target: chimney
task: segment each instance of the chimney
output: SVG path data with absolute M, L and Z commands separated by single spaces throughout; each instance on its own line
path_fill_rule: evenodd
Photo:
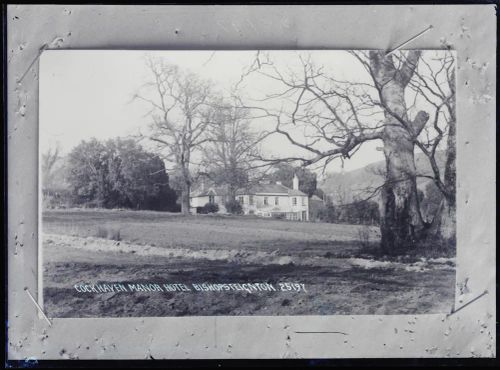
M 299 190 L 299 180 L 296 174 L 294 174 L 293 183 L 293 189 L 295 190 Z
M 280 181 L 276 181 L 277 186 L 278 185 L 282 185 L 282 182 Z
M 205 180 L 202 176 L 201 183 L 200 191 L 203 192 L 205 191 Z

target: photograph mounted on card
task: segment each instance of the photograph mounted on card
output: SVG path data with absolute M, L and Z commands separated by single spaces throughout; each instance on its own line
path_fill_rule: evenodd
M 43 52 L 40 59 L 40 230 L 39 247 L 44 311 L 50 318 L 107 317 L 341 315 L 388 315 L 448 313 L 455 302 L 456 258 L 456 131 L 455 82 L 456 52 L 449 50 L 397 50 L 388 54 L 383 50 L 197 51 L 52 50 Z

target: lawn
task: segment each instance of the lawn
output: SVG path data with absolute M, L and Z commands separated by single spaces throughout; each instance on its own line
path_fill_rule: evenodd
M 229 315 L 321 315 L 344 314 L 416 314 L 446 312 L 451 309 L 454 299 L 455 271 L 454 258 L 386 258 L 378 254 L 379 233 L 377 227 L 287 221 L 237 216 L 228 217 L 207 215 L 189 216 L 157 212 L 106 210 L 73 210 L 43 211 L 44 306 L 50 317 Z M 108 284 L 180 284 L 191 287 L 190 291 L 135 292 L 78 292 L 73 286 L 81 284 Z M 225 291 L 195 291 L 192 284 L 218 284 L 266 283 L 276 287 L 276 291 L 229 290 Z M 299 291 L 280 291 L 280 283 L 302 284 Z

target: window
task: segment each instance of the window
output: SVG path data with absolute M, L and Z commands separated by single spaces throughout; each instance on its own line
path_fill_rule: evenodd
M 292 203 L 293 205 L 297 205 L 297 198 L 295 197 L 292 198 Z
M 304 197 L 302 197 L 302 206 L 305 206 L 306 204 L 306 198 Z
M 268 205 L 268 197 L 264 197 L 264 205 Z
M 244 196 L 240 196 L 239 198 L 239 202 L 240 204 L 244 204 Z
M 279 197 L 275 197 L 274 202 L 275 205 L 279 205 Z
M 253 195 L 250 195 L 249 198 L 249 203 L 250 205 L 254 205 L 254 199 Z
M 209 203 L 215 203 L 215 196 L 213 195 L 209 195 Z

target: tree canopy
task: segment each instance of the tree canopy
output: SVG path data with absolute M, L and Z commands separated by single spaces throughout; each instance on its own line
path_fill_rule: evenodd
M 162 160 L 157 156 L 146 151 L 134 141 L 117 138 L 103 142 L 94 138 L 87 141 L 83 141 L 70 152 L 68 160 L 68 181 L 70 185 L 72 200 L 75 204 L 108 208 L 125 208 L 159 210 L 176 210 L 176 195 L 169 185 L 169 178 Z

